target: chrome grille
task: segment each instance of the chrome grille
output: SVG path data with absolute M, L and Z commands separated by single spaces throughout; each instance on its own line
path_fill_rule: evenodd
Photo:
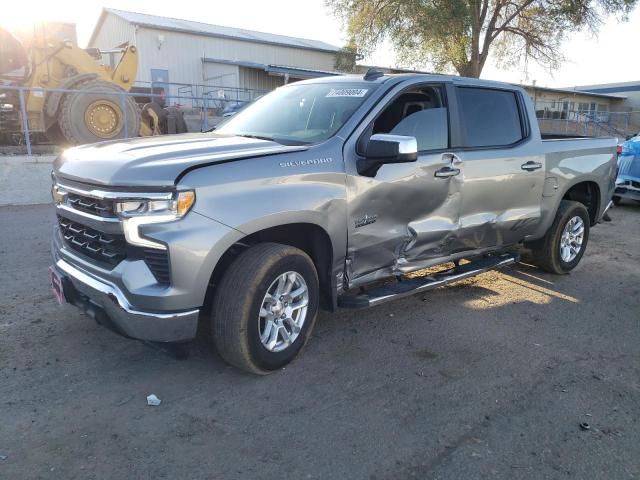
M 124 259 L 137 260 L 143 260 L 146 264 L 158 283 L 165 286 L 170 284 L 170 271 L 168 254 L 166 250 L 149 249 L 132 246 L 126 243 L 124 235 L 107 234 L 70 220 L 58 215 L 58 224 L 66 245 L 76 252 L 96 261 L 105 268 L 114 267 Z
M 97 216 L 107 218 L 112 218 L 116 217 L 114 200 L 108 199 L 98 199 L 69 192 L 67 195 L 67 205 L 77 210 Z
M 65 241 L 72 249 L 101 262 L 115 266 L 126 257 L 126 245 L 123 235 L 110 235 L 93 229 L 60 216 L 58 216 L 58 223 L 63 237 Z
M 172 197 L 172 192 L 114 192 L 91 187 L 83 187 L 58 183 L 55 179 L 52 192 L 58 213 L 58 224 L 66 246 L 70 249 L 96 262 L 103 268 L 113 268 L 123 260 L 144 261 L 159 284 L 166 286 L 170 285 L 170 272 L 168 252 L 129 244 L 118 226 L 120 219 L 116 211 L 117 202 L 125 200 L 142 198 L 167 200 Z M 84 216 L 92 226 L 86 226 Z

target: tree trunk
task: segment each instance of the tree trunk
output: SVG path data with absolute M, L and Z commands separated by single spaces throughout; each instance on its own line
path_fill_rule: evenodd
M 472 6 L 471 45 L 470 44 L 471 49 L 469 57 L 465 63 L 455 66 L 461 76 L 468 77 L 479 78 L 484 63 L 480 49 L 480 36 L 482 25 L 484 21 L 484 11 L 480 1 L 475 1 Z
M 479 78 L 482 70 L 483 63 L 479 59 L 475 61 L 470 60 L 463 64 L 455 66 L 457 71 L 458 71 L 459 75 L 464 77 Z

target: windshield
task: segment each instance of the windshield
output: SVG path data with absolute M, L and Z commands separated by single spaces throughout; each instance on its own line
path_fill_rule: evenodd
M 215 129 L 217 134 L 263 138 L 285 144 L 308 144 L 319 143 L 331 137 L 351 116 L 376 86 L 364 83 L 344 84 L 314 84 L 295 84 L 279 88 L 246 107 Z

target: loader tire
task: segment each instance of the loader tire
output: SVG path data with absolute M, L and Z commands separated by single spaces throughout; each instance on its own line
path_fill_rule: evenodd
M 97 79 L 83 82 L 73 86 L 73 90 L 82 90 L 78 92 L 65 94 L 60 107 L 58 122 L 61 131 L 67 142 L 74 145 L 138 136 L 140 128 L 140 110 L 132 97 L 128 96 L 123 97 L 117 94 L 126 92 L 116 85 L 106 81 Z

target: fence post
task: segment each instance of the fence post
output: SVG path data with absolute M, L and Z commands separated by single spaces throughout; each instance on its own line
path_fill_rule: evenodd
M 23 88 L 19 88 L 19 95 L 22 123 L 23 132 L 27 148 L 27 152 L 30 157 L 32 154 L 31 143 L 29 131 L 28 126 L 28 121 L 24 97 Z
M 121 92 L 120 95 L 120 100 L 121 108 L 123 112 L 124 128 L 124 136 L 125 138 L 129 138 L 128 126 L 128 117 L 126 105 L 126 99 L 125 94 Z
M 626 115 L 625 132 L 624 131 L 625 139 L 629 134 L 629 120 L 631 113 L 631 112 Z
M 208 105 L 208 101 L 206 97 L 203 97 L 203 101 L 204 121 L 203 131 L 207 131 L 208 129 Z

